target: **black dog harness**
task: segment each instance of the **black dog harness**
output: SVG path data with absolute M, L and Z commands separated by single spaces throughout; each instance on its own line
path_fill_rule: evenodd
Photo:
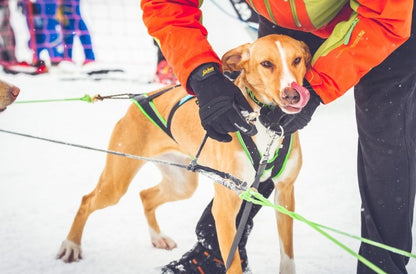
M 280 147 L 276 149 L 273 158 L 268 161 L 264 172 L 262 176 L 271 169 L 270 177 L 266 179 L 273 179 L 278 177 L 283 172 L 292 149 L 293 134 L 284 138 Z M 258 149 L 252 138 L 252 137 L 237 132 L 237 135 L 242 146 L 250 160 L 255 170 L 257 170 L 261 160 L 261 155 L 263 155 Z M 258 106 L 263 107 L 271 107 L 268 105 L 263 103 L 255 97 L 254 93 L 250 89 L 246 88 L 245 90 L 249 96 Z
M 149 96 L 148 94 L 142 94 L 138 95 L 133 98 L 133 102 L 137 105 L 144 115 L 169 136 L 176 141 L 173 136 L 171 132 L 171 124 L 173 116 L 177 109 L 182 105 L 195 97 L 196 96 L 191 95 L 187 95 L 177 102 L 171 111 L 169 115 L 167 121 L 162 117 L 154 105 L 153 100 L 154 99 L 163 94 L 179 86 L 180 85 L 176 85 L 162 90 L 154 94 Z
M 268 162 L 263 175 L 267 172 L 271 170 L 271 173 L 268 179 L 270 178 L 273 179 L 279 177 L 283 171 L 286 165 L 288 159 L 291 152 L 292 146 L 293 134 L 284 138 L 280 147 L 275 150 L 274 155 Z M 256 171 L 260 163 L 262 153 L 258 149 L 252 138 L 252 137 L 237 132 L 238 138 L 247 156 L 250 160 Z
M 166 121 L 154 106 L 153 99 L 179 86 L 173 86 L 162 90 L 152 95 L 145 94 L 141 94 L 134 97 L 133 101 L 147 118 L 174 140 L 175 140 L 171 132 L 171 124 L 174 114 L 178 108 L 187 102 L 197 97 L 193 95 L 187 95 L 178 101 L 171 110 Z M 293 135 L 284 138 L 281 145 L 274 153 L 274 157 L 268 161 L 265 173 L 271 170 L 271 174 L 269 178 L 266 179 L 278 177 L 283 171 L 285 167 L 291 151 L 292 145 Z M 247 156 L 250 160 L 255 170 L 257 170 L 260 163 L 262 153 L 258 149 L 252 137 L 237 132 L 238 139 Z

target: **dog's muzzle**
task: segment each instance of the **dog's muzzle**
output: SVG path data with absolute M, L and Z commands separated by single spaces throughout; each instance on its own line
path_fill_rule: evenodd
M 284 109 L 292 113 L 296 113 L 298 112 L 306 105 L 310 98 L 310 94 L 307 88 L 297 84 L 296 82 L 292 82 L 290 86 L 291 87 L 286 87 L 283 91 L 283 96 L 282 100 L 284 104 Z

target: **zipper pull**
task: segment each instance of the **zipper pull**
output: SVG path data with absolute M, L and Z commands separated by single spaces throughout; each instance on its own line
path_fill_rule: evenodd
M 359 21 L 359 19 L 357 18 L 355 18 L 352 23 L 345 37 L 344 41 L 344 45 L 348 45 L 349 42 L 351 38 L 352 33 Z

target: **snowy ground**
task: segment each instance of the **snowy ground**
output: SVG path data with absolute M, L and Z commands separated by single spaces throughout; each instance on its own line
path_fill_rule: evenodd
M 88 274 L 97 273 L 157 273 L 156 268 L 178 258 L 195 243 L 194 227 L 201 213 L 211 198 L 212 183 L 203 178 L 194 196 L 190 199 L 162 206 L 158 211 L 161 226 L 165 233 L 174 238 L 179 245 L 174 251 L 156 250 L 151 245 L 138 193 L 143 189 L 157 182 L 160 177 L 150 163 L 136 176 L 127 193 L 117 205 L 94 213 L 89 219 L 84 232 L 83 242 L 84 260 L 78 263 L 67 264 L 55 259 L 56 252 L 68 232 L 82 196 L 93 190 L 104 164 L 106 154 L 0 133 L 0 255 L 0 273 L 10 274 L 27 273 L 41 274 L 72 273 Z M 300 133 L 304 155 L 304 165 L 296 184 L 296 211 L 310 220 L 357 235 L 360 230 L 360 203 L 355 170 L 356 144 L 357 135 L 355 126 L 353 97 L 351 92 L 330 105 L 319 108 L 309 126 Z M 0 128 L 105 149 L 113 127 L 126 110 L 130 101 L 109 101 L 92 104 L 81 102 L 67 102 L 12 105 L 0 115 Z M 138 93 L 150 91 L 157 86 L 144 83 L 143 78 L 151 77 L 154 67 L 149 68 L 148 61 L 136 64 L 140 77 L 131 77 L 125 81 L 62 81 L 62 75 L 55 73 L 33 77 L 20 75 L 13 76 L 0 74 L 0 78 L 12 82 L 21 88 L 20 100 L 67 98 L 77 98 L 87 94 L 107 95 L 125 92 Z M 296 222 L 294 236 L 297 273 L 318 274 L 355 273 L 356 259 L 302 223 Z M 255 226 L 247 246 L 252 273 L 277 273 L 279 264 L 278 241 L 273 209 L 263 208 L 255 220 Z M 248 35 L 235 36 L 235 32 L 227 32 L 228 40 L 215 31 L 225 26 L 237 29 L 242 26 L 217 12 L 217 16 L 205 17 L 210 30 L 210 38 L 220 55 L 227 49 L 248 41 Z M 359 250 L 357 241 L 334 235 L 354 250 Z M 153 59 L 154 49 L 146 45 L 144 54 Z M 416 262 L 412 259 L 408 267 L 409 273 L 416 273 Z M 215 11 L 207 2 L 208 13 Z

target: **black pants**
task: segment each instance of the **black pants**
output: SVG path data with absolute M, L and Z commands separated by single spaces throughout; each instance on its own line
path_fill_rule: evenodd
M 415 10 L 413 10 L 412 37 L 381 64 L 366 74 L 355 88 L 356 116 L 359 136 L 358 147 L 358 172 L 359 184 L 362 202 L 362 236 L 380 242 L 405 250 L 410 252 L 412 245 L 412 235 L 411 231 L 415 200 L 416 170 L 416 21 Z M 388 273 L 407 273 L 405 267 L 408 261 L 407 257 L 394 254 L 362 243 L 360 250 L 360 254 L 376 264 Z M 361 263 L 358 266 L 358 273 L 373 273 Z
M 154 45 L 157 47 L 157 64 L 163 60 L 166 60 L 162 52 L 161 51 L 160 47 L 156 41 L 157 40 L 153 40 Z
M 389 245 L 405 250 L 410 252 L 412 245 L 411 227 L 413 220 L 416 178 L 416 63 L 415 11 L 413 13 L 412 37 L 381 64 L 366 74 L 355 88 L 356 115 L 359 138 L 358 143 L 358 179 L 362 202 L 362 236 Z M 388 273 L 407 273 L 405 268 L 408 258 L 362 243 L 359 253 Z M 313 54 L 324 40 L 309 33 L 285 29 L 273 24 L 260 16 L 259 37 L 271 34 L 286 34 L 307 44 Z M 198 241 L 220 256 L 213 218 L 210 203 L 199 220 L 196 230 Z M 248 227 L 239 247 L 243 260 L 246 259 L 245 248 L 247 238 L 253 224 L 252 219 L 260 208 L 256 208 L 250 215 Z M 259 191 L 266 197 L 273 191 L 272 183 L 268 182 L 263 185 L 264 189 Z M 362 264 L 358 263 L 357 273 L 372 273 L 374 272 Z

